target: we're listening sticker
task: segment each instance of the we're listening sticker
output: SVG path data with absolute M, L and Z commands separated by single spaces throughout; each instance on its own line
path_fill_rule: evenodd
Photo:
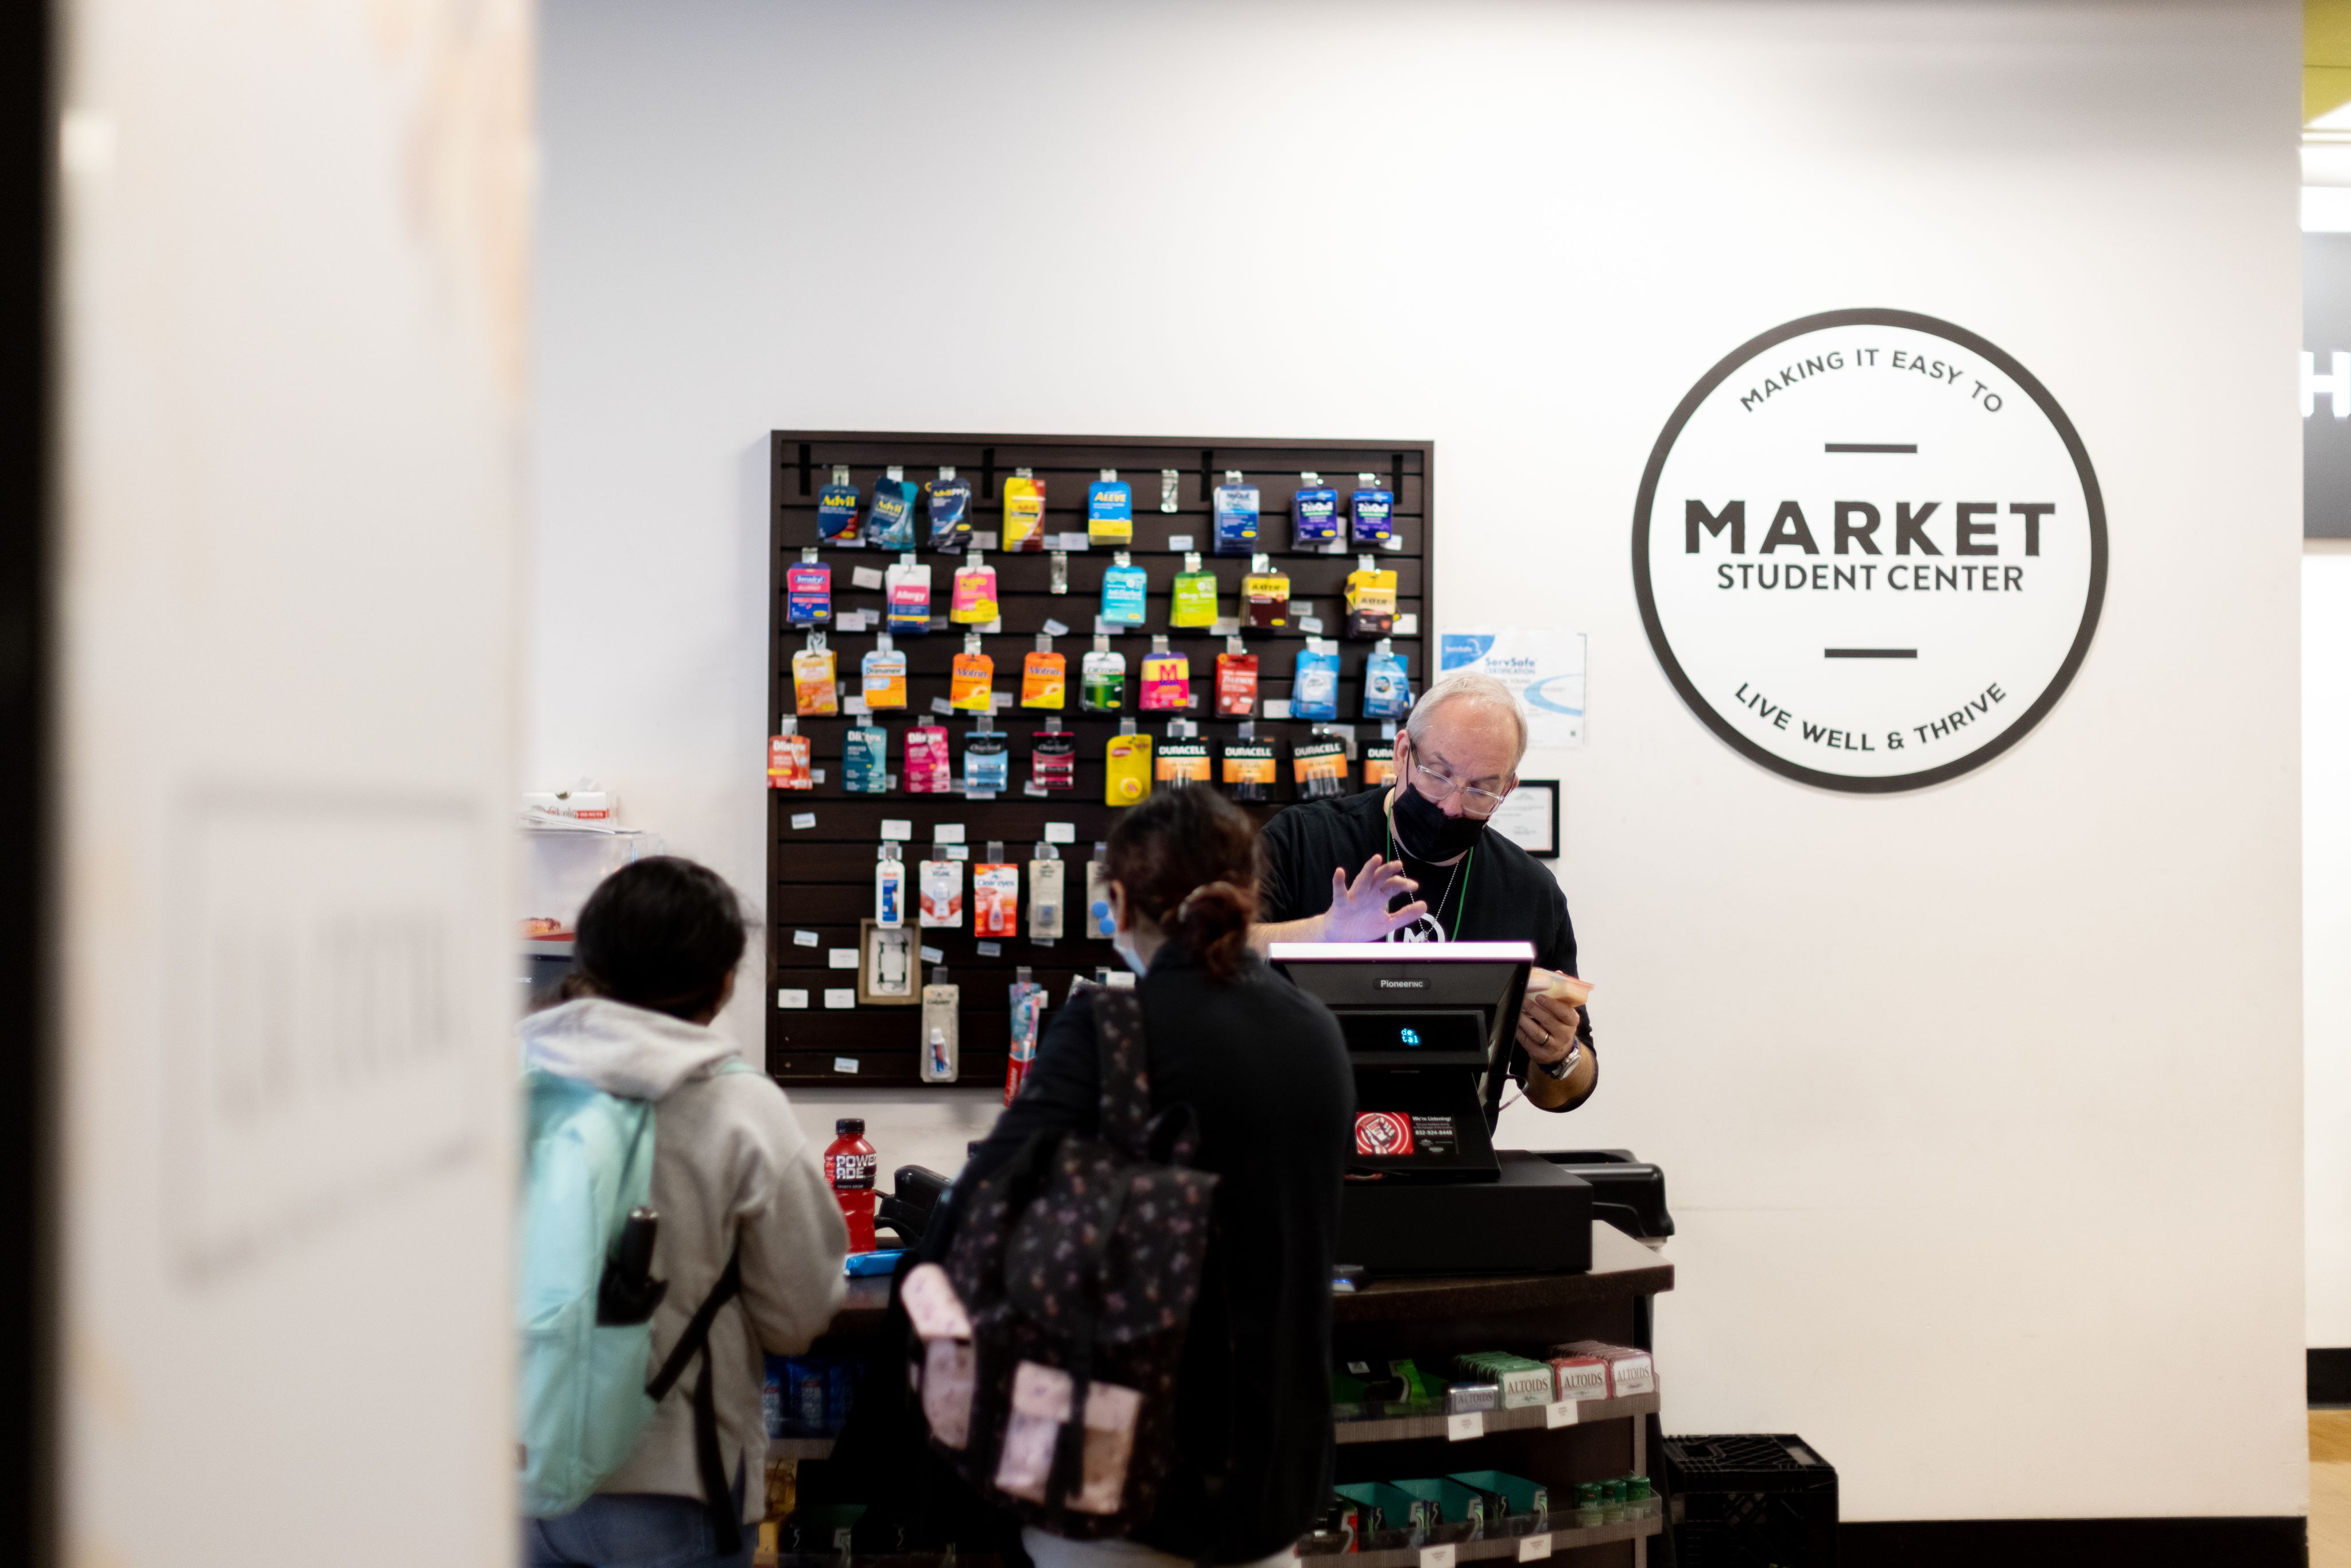
M 1650 456 L 1635 506 L 1634 577 L 1646 630 L 1664 671 L 1695 714 L 1737 751 L 1786 777 L 1836 790 L 1886 792 L 1938 783 L 1980 766 L 2018 741 L 2053 707 L 2085 656 L 2104 601 L 2108 549 L 2101 491 L 2077 432 L 2048 391 L 2010 355 L 1963 328 L 1911 312 L 1858 308 L 1803 318 L 1756 337 L 1710 369 L 1673 412 Z

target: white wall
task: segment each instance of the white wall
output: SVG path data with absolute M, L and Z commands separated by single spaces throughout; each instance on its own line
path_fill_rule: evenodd
M 2306 1062 L 2304 1121 L 2307 1246 L 2307 1344 L 2315 1347 L 2351 1347 L 2351 544 L 2315 540 L 2306 543 L 2303 567 L 2303 677 L 2304 933 Z
M 85 1564 L 508 1564 L 514 1551 L 508 1234 L 514 1187 L 510 833 L 518 662 L 530 15 L 524 1 L 190 7 L 162 0 L 75 0 L 57 7 L 63 37 L 61 646 L 64 1238 L 62 1560 Z
M 2303 1509 L 2296 645 L 2296 20 L 2290 4 L 2058 5 L 866 6 L 559 0 L 545 35 L 534 767 L 544 779 L 597 770 L 676 846 L 758 885 L 765 686 L 762 432 L 779 427 L 1432 436 L 1441 447 L 1442 597 L 1452 624 L 1563 622 L 1591 633 L 1591 746 L 1529 765 L 1564 779 L 1568 889 L 1598 995 L 1605 1087 L 1571 1121 L 1510 1114 L 1518 1138 L 1635 1147 L 1670 1170 L 1681 1287 L 1659 1319 L 1676 1430 L 1801 1430 L 1843 1468 L 1849 1518 L 2292 1513 Z M 2115 563 L 2098 643 L 2054 716 L 1997 764 L 1948 787 L 1886 800 L 1812 792 L 1741 761 L 1680 706 L 1645 644 L 1626 570 L 1631 498 L 1657 428 L 1693 379 L 1752 333 L 1803 313 L 1866 303 L 1953 319 L 2018 355 L 2072 413 L 2105 486 Z M 876 1118 L 885 1164 L 946 1148 L 957 1128 Z M 2189 1347 L 2227 1348 L 2228 1376 L 2179 1376 Z

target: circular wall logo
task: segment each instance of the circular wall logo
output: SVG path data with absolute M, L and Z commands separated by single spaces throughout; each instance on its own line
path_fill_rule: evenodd
M 1987 340 L 1947 322 L 1902 310 L 1855 309 L 1805 317 L 1759 336 L 1719 362 L 1686 396 L 1661 433 L 1642 479 L 1634 527 L 1634 575 L 1644 622 L 1659 662 L 1692 711 L 1737 750 L 1783 775 L 1829 789 L 1877 792 L 1925 787 L 1977 768 L 2022 738 L 2054 705 L 2084 659 L 2100 613 L 2108 560 L 2101 491 L 2076 431 L 2052 396 L 2021 364 Z

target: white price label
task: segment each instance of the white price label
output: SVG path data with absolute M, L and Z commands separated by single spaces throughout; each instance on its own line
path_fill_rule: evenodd
M 934 825 L 933 841 L 939 844 L 960 844 L 967 841 L 965 824 L 942 822 Z
M 1456 1568 L 1457 1552 L 1454 1543 L 1422 1547 L 1418 1553 L 1418 1568 Z
M 1055 535 L 1056 542 L 1052 548 L 1064 552 L 1083 552 L 1089 550 L 1091 542 L 1090 535 L 1082 531 L 1064 531 Z
M 1057 619 L 1048 619 L 1043 624 L 1042 632 L 1049 637 L 1061 637 L 1070 634 L 1068 626 Z
M 1545 1425 L 1547 1429 L 1576 1425 L 1579 1420 L 1579 1402 L 1572 1400 L 1549 1402 L 1545 1409 Z
M 853 970 L 858 967 L 859 958 L 858 951 L 854 948 L 833 948 L 828 950 L 828 967 L 832 969 L 845 969 Z
M 868 715 L 871 711 L 864 698 L 861 695 L 842 697 L 841 706 L 844 715 L 850 716 L 857 716 Z
M 930 710 L 934 715 L 951 716 L 956 711 L 949 700 L 946 698 L 935 696 L 930 700 Z
M 794 931 L 791 941 L 795 946 L 805 947 L 815 947 L 820 946 L 820 939 L 819 934 L 813 930 L 799 929 Z
M 983 940 L 975 943 L 976 951 L 982 956 L 1000 956 L 1002 952 L 1001 943 L 996 941 Z
M 1270 720 L 1289 720 L 1291 716 L 1291 705 L 1290 699 L 1278 699 L 1267 698 L 1262 705 L 1264 717 Z
M 1520 1538 L 1517 1560 L 1522 1563 L 1545 1559 L 1552 1554 L 1552 1537 L 1547 1532 Z
M 943 949 L 928 946 L 919 947 L 920 958 L 925 962 L 935 964 L 943 963 L 945 956 Z
M 832 1062 L 833 1070 L 837 1072 L 853 1074 L 859 1072 L 860 1063 L 858 1058 L 836 1057 Z
M 1419 634 L 1418 618 L 1416 613 L 1404 613 L 1394 616 L 1392 630 L 1395 635 L 1407 637 L 1416 636 Z
M 794 812 L 790 819 L 790 827 L 794 830 L 803 830 L 813 829 L 817 824 L 816 813 L 812 811 Z
M 1171 534 L 1168 538 L 1167 547 L 1170 551 L 1177 553 L 1189 552 L 1195 549 L 1194 536 L 1187 534 Z
M 1484 1411 L 1473 1411 L 1447 1416 L 1447 1437 L 1448 1441 L 1460 1441 L 1482 1437 L 1485 1430 Z
M 813 768 L 810 771 L 811 782 L 816 785 L 821 785 L 827 782 L 827 773 L 825 768 Z
M 983 552 L 993 552 L 999 549 L 999 533 L 996 530 L 981 530 L 974 529 L 969 546 Z
M 825 988 L 824 993 L 824 1007 L 830 1009 L 853 1009 L 856 1005 L 856 992 L 853 987 L 842 988 Z
M 910 819 L 883 819 L 880 824 L 879 836 L 882 841 L 912 841 L 914 826 Z
M 852 587 L 865 590 L 881 590 L 883 585 L 883 573 L 878 569 L 868 566 L 861 566 L 852 569 Z
M 1306 615 L 1298 618 L 1298 626 L 1301 632 L 1311 635 L 1322 633 L 1325 630 L 1323 622 L 1317 616 Z
M 939 846 L 946 858 L 950 861 L 965 861 L 968 859 L 969 852 L 967 845 L 957 843 Z
M 1075 829 L 1072 823 L 1050 821 L 1044 824 L 1043 842 L 1056 844 L 1075 843 Z
M 809 1007 L 809 991 L 804 988 L 779 988 L 777 995 L 777 1005 L 779 1009 L 801 1010 Z

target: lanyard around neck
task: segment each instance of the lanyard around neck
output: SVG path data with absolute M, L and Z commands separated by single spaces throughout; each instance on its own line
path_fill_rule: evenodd
M 1476 850 L 1473 845 L 1458 868 L 1461 885 L 1452 929 L 1445 927 L 1441 905 L 1431 912 L 1439 930 L 1444 932 L 1448 941 L 1459 941 L 1458 934 L 1459 923 L 1466 910 L 1467 895 L 1470 874 L 1473 871 Z M 1390 858 L 1404 859 L 1395 839 L 1392 819 L 1386 819 L 1385 840 Z M 1451 894 L 1451 885 L 1449 881 L 1446 897 Z

